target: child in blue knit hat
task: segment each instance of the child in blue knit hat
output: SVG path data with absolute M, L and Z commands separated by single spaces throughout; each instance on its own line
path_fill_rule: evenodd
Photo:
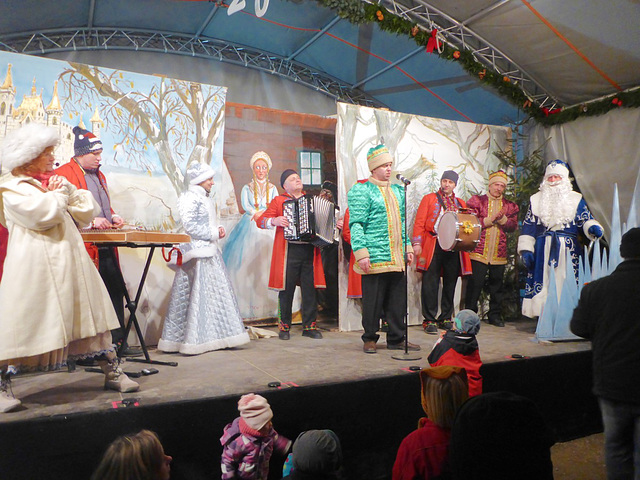
M 479 353 L 479 348 L 476 336 L 480 328 L 480 320 L 477 314 L 471 310 L 466 309 L 460 311 L 454 319 L 454 329 L 445 331 L 443 335 L 436 343 L 428 358 L 429 364 L 433 367 L 443 365 L 448 365 L 462 367 L 467 371 L 469 387 L 469 397 L 482 394 L 482 377 L 479 372 L 482 363 Z

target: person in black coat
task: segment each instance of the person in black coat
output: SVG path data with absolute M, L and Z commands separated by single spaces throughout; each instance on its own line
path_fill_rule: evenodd
M 620 248 L 620 254 L 624 260 L 611 275 L 596 280 L 584 286 L 577 306 L 574 311 L 570 326 L 571 331 L 578 336 L 591 340 L 593 356 L 593 392 L 598 398 L 603 420 L 605 440 L 605 459 L 608 479 L 632 479 L 640 476 L 640 389 L 640 271 L 640 228 L 633 228 L 623 235 Z

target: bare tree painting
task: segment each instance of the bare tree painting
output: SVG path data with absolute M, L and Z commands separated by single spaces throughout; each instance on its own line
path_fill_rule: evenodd
M 141 86 L 136 85 L 131 75 L 125 72 L 69 62 L 69 68 L 64 69 L 59 77 L 63 90 L 64 110 L 71 115 L 79 115 L 83 112 L 97 110 L 107 129 L 111 132 L 115 140 L 113 161 L 119 165 L 151 175 L 161 169 L 178 196 L 186 187 L 184 172 L 192 162 L 211 163 L 215 170 L 220 172 L 223 180 L 230 176 L 222 159 L 222 145 L 217 143 L 223 131 L 224 123 L 226 88 L 160 77 L 146 90 Z M 224 202 L 229 192 L 221 191 L 218 185 L 218 203 Z M 219 147 L 219 155 L 214 155 L 215 147 Z
M 484 191 L 488 174 L 497 168 L 498 160 L 494 153 L 507 146 L 509 128 L 443 120 L 339 103 L 336 141 L 337 149 L 337 168 L 341 188 L 340 199 L 345 202 L 347 192 L 358 179 L 368 177 L 366 154 L 368 149 L 380 143 L 385 143 L 394 159 L 394 169 L 412 181 L 407 190 L 407 210 L 408 230 L 410 236 L 418 206 L 424 195 L 435 191 L 439 188 L 442 171 L 453 169 L 460 175 L 456 194 L 466 200 L 473 194 Z M 409 275 L 409 303 L 410 323 L 420 323 L 420 310 L 419 287 L 420 275 L 410 268 Z M 340 329 L 351 330 L 360 328 L 359 310 L 354 299 L 350 299 L 340 305 Z M 340 271 L 340 286 L 345 285 L 347 272 L 343 267 Z

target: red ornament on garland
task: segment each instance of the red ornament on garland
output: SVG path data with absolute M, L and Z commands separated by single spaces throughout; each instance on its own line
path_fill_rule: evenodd
M 439 43 L 437 39 L 437 29 L 433 29 L 432 31 L 426 47 L 426 53 L 432 53 L 435 48 L 436 50 L 439 46 Z
M 618 106 L 622 106 L 622 101 L 616 97 L 612 99 L 612 104 Z
M 546 107 L 542 108 L 542 110 L 546 117 L 548 117 L 550 115 L 552 115 L 561 112 L 561 108 L 558 108 L 551 110 Z

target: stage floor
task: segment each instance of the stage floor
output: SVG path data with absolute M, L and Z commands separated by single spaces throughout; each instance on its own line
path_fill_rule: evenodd
M 319 325 L 325 335 L 323 340 L 314 340 L 301 336 L 301 326 L 292 327 L 291 341 L 282 341 L 275 337 L 253 340 L 245 346 L 193 356 L 166 354 L 150 348 L 150 355 L 153 360 L 179 362 L 177 367 L 152 365 L 159 370 L 158 374 L 138 378 L 141 388 L 139 392 L 125 394 L 103 390 L 103 378 L 101 374 L 86 372 L 82 366 L 72 373 L 65 371 L 19 376 L 13 380 L 13 393 L 24 403 L 19 410 L 0 415 L 0 423 L 107 410 L 115 407 L 120 400 L 135 398 L 143 406 L 237 395 L 267 390 L 269 382 L 281 382 L 283 388 L 337 383 L 397 375 L 410 375 L 409 366 L 427 367 L 427 357 L 438 336 L 425 334 L 419 326 L 409 327 L 409 340 L 422 346 L 421 360 L 405 361 L 393 359 L 392 355 L 399 352 L 385 349 L 384 336 L 380 339 L 378 353 L 374 355 L 362 353 L 361 332 L 338 332 L 333 322 L 322 320 Z M 483 322 L 478 338 L 481 357 L 485 364 L 511 360 L 511 354 L 518 354 L 531 358 L 590 350 L 590 343 L 586 341 L 539 343 L 535 340 L 535 321 L 524 318 L 515 322 L 507 322 L 505 328 L 498 328 Z M 143 363 L 125 362 L 124 371 L 138 371 L 149 366 Z M 267 328 L 276 333 L 276 328 Z

